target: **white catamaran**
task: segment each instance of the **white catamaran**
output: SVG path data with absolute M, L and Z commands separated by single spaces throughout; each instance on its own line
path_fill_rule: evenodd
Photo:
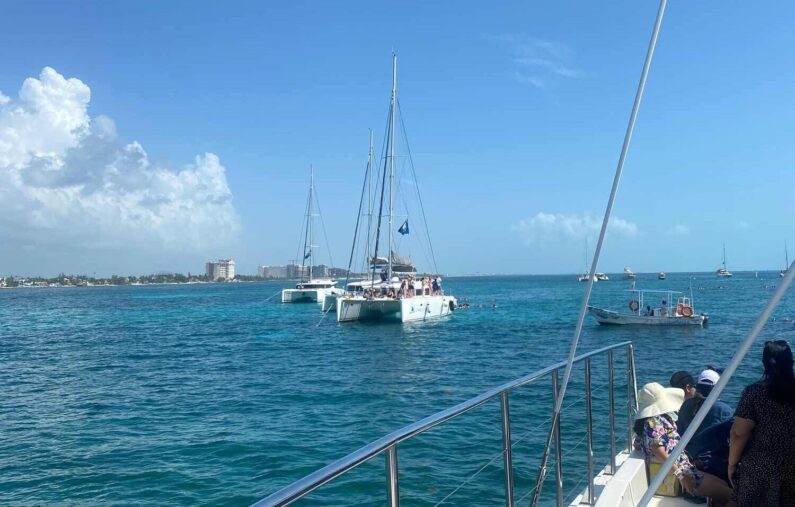
M 453 296 L 445 294 L 441 287 L 441 278 L 436 274 L 418 274 L 410 257 L 398 256 L 394 239 L 393 222 L 395 217 L 396 169 L 395 143 L 397 125 L 396 121 L 399 105 L 397 101 L 397 59 L 393 54 L 392 67 L 392 87 L 383 171 L 380 177 L 380 195 L 378 216 L 374 223 L 375 229 L 373 253 L 367 262 L 371 276 L 369 282 L 345 286 L 350 290 L 336 299 L 337 322 L 363 320 L 378 320 L 399 322 L 420 321 L 449 315 L 455 310 L 457 303 Z M 388 243 L 385 255 L 380 255 L 381 239 L 384 221 L 386 226 Z M 397 231 L 403 236 L 409 234 L 409 223 L 407 217 Z M 414 171 L 410 151 L 406 150 L 413 175 Z M 355 234 L 351 257 L 353 259 L 357 239 Z M 421 209 L 422 203 L 417 189 L 418 200 Z M 432 258 L 434 251 L 430 248 Z M 427 222 L 424 227 L 427 233 Z
M 314 172 L 310 167 L 310 184 L 303 231 L 304 240 L 303 245 L 302 261 L 300 271 L 301 280 L 293 289 L 283 289 L 281 295 L 281 303 L 323 303 L 328 294 L 342 293 L 342 289 L 336 287 L 336 280 L 328 278 L 314 278 L 314 251 L 316 247 L 313 242 L 314 236 L 314 219 L 319 214 L 319 205 L 317 215 L 314 212 L 314 205 L 317 200 L 314 187 Z

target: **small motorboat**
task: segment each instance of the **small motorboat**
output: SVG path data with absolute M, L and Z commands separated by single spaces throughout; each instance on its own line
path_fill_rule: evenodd
M 660 272 L 658 275 L 658 279 L 661 280 L 666 280 L 667 276 L 665 272 Z
M 628 307 L 631 313 L 622 313 L 592 306 L 588 306 L 587 310 L 595 318 L 600 325 L 650 325 L 657 326 L 704 325 L 708 320 L 708 315 L 704 313 L 697 314 L 690 297 L 680 296 L 681 292 L 658 290 L 628 289 L 632 294 L 632 299 L 628 302 Z M 660 305 L 644 305 L 644 300 L 655 294 L 664 295 Z M 677 305 L 668 304 L 676 298 Z

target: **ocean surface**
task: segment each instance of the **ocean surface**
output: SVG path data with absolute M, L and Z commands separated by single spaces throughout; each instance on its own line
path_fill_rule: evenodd
M 574 276 L 517 276 L 445 279 L 445 290 L 472 305 L 447 319 L 410 325 L 336 324 L 333 313 L 324 319 L 317 305 L 282 305 L 274 295 L 288 283 L 256 283 L 1 290 L 0 304 L 0 505 L 246 505 L 383 435 L 497 385 L 565 359 L 584 287 Z M 676 369 L 697 372 L 707 364 L 725 365 L 780 281 L 777 273 L 738 273 L 724 281 L 711 274 L 670 274 L 667 281 L 639 274 L 638 287 L 689 291 L 691 282 L 697 310 L 711 315 L 706 328 L 635 328 L 601 327 L 588 317 L 579 351 L 587 351 L 628 340 L 634 343 L 639 386 L 650 381 L 665 383 Z M 504 495 L 499 401 L 495 401 L 399 446 L 401 501 L 406 505 L 502 505 Z M 511 394 L 516 494 L 525 503 L 534 485 L 551 406 L 549 378 Z M 384 459 L 378 457 L 313 493 L 304 505 L 384 505 Z M 579 490 L 586 457 L 582 365 L 575 367 L 563 417 L 563 464 L 567 499 Z M 795 295 L 789 294 L 727 390 L 724 400 L 734 404 L 743 386 L 760 377 L 762 340 L 776 338 L 794 341 Z M 606 356 L 593 359 L 594 435 L 597 469 L 608 460 Z M 591 303 L 621 311 L 628 303 L 627 283 L 614 274 L 613 280 L 596 284 Z M 626 445 L 626 353 L 615 351 L 618 446 Z M 542 492 L 546 505 L 555 498 L 553 468 Z

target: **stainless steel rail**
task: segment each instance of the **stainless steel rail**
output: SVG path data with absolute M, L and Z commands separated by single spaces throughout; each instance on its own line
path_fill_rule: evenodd
M 567 363 L 563 361 L 492 389 L 459 404 L 404 427 L 374 441 L 291 484 L 252 505 L 259 507 L 286 506 L 302 498 L 318 488 L 382 453 L 386 455 L 386 481 L 388 506 L 395 507 L 399 505 L 398 444 L 472 410 L 499 396 L 501 402 L 503 439 L 502 444 L 505 472 L 505 502 L 508 507 L 514 506 L 513 468 L 511 446 L 511 429 L 509 405 L 509 393 L 518 388 L 532 383 L 547 376 L 551 376 L 553 396 L 558 392 L 558 370 L 565 367 Z M 633 345 L 628 341 L 595 350 L 575 358 L 574 363 L 586 361 L 586 401 L 590 414 L 591 371 L 590 358 L 604 353 L 608 354 L 609 383 L 612 389 L 613 350 L 625 348 L 627 356 L 627 404 L 629 413 L 635 405 L 636 394 Z M 562 505 L 562 486 L 563 482 L 560 443 L 560 423 L 555 424 L 557 505 Z M 593 474 L 591 428 L 589 423 L 589 462 L 588 479 L 590 500 L 593 501 Z M 614 408 L 611 394 L 610 420 L 614 420 Z M 611 441 L 615 441 L 614 427 L 611 423 Z

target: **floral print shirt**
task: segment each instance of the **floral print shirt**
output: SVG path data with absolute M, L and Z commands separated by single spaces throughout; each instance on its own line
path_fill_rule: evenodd
M 676 414 L 672 413 L 668 413 L 648 418 L 644 422 L 642 436 L 636 441 L 640 448 L 642 448 L 647 457 L 653 456 L 652 449 L 656 447 L 662 446 L 669 455 L 681 439 L 677 431 L 676 422 Z M 678 457 L 674 465 L 674 475 L 679 478 L 684 474 L 693 475 L 694 470 L 694 466 L 687 455 L 683 451 Z

